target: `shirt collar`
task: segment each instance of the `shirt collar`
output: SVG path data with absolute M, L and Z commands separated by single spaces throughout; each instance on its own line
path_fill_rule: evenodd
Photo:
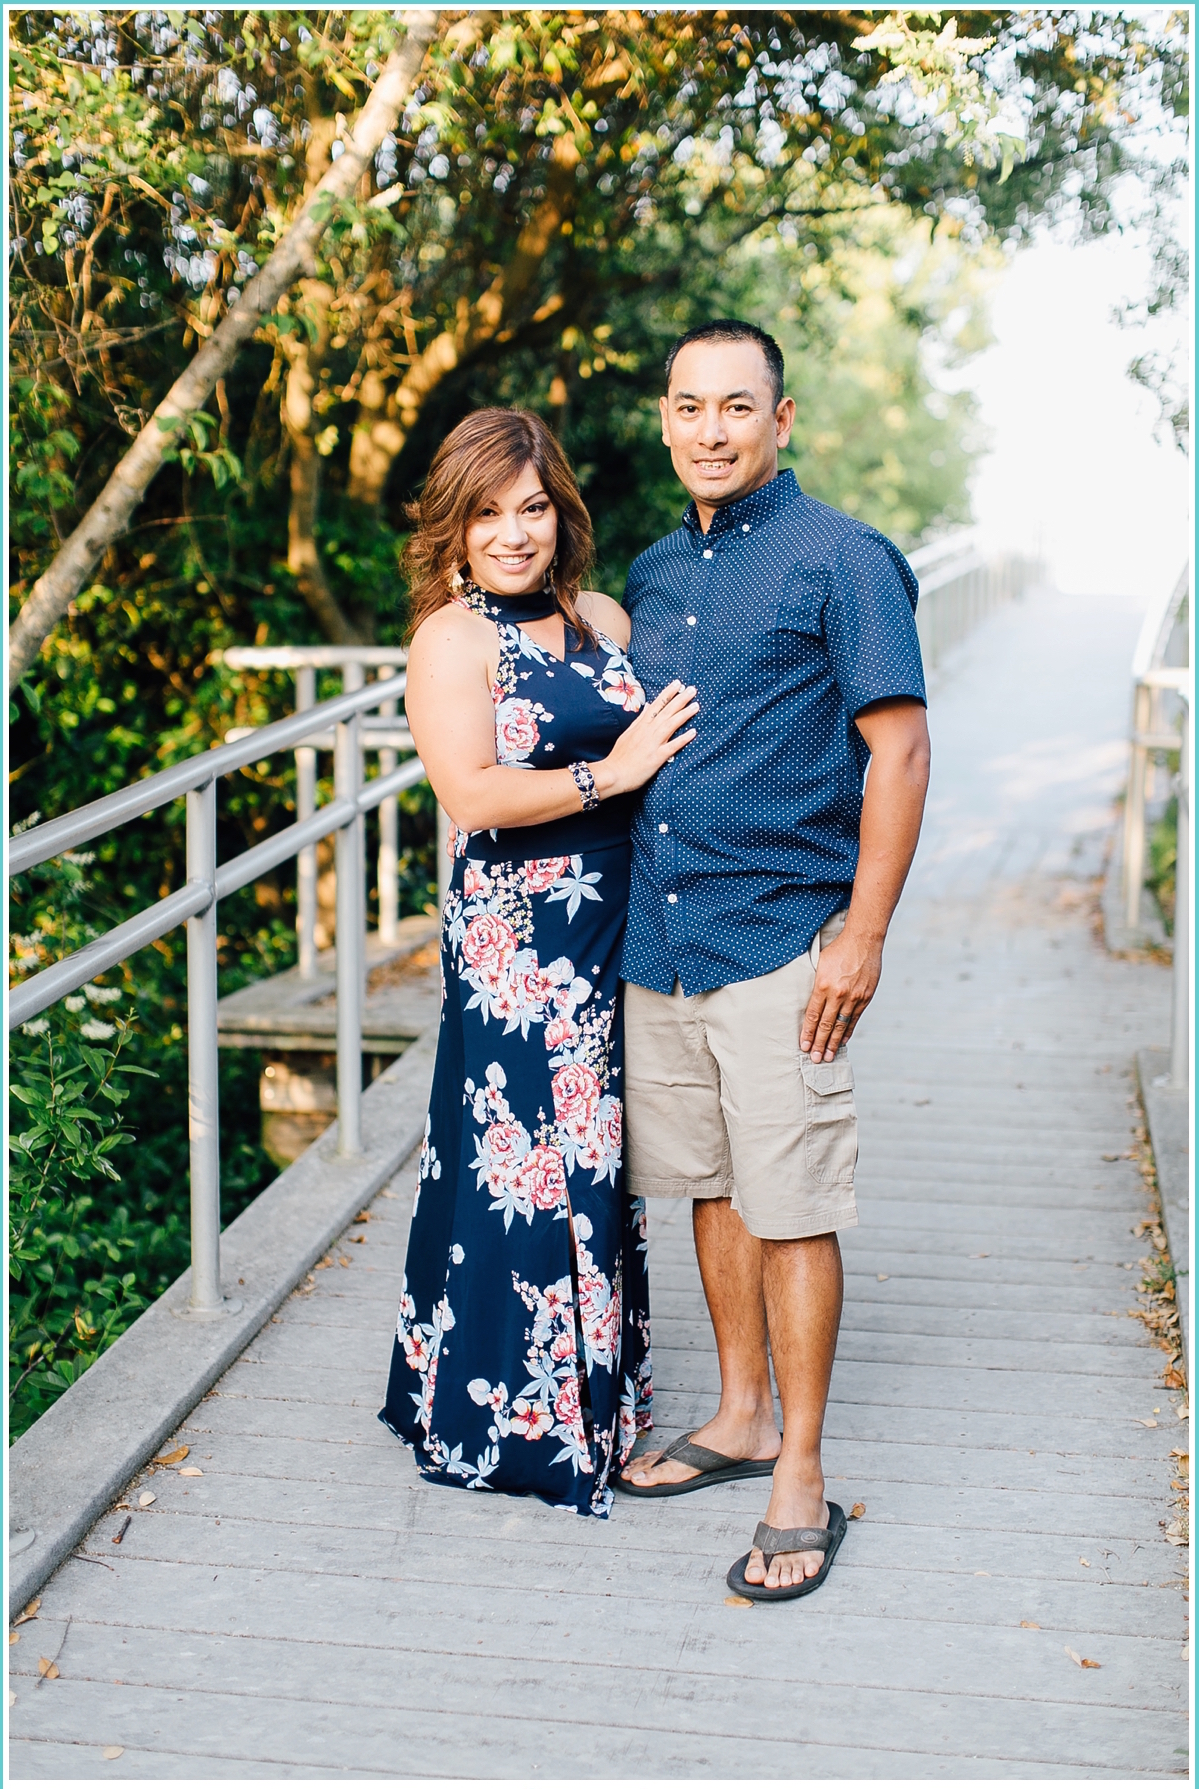
M 746 496 L 716 510 L 705 538 L 715 537 L 730 531 L 745 532 L 765 522 L 792 502 L 801 493 L 793 471 L 785 469 L 769 482 Z M 696 506 L 693 500 L 688 505 L 682 517 L 683 525 L 695 535 L 703 537 Z

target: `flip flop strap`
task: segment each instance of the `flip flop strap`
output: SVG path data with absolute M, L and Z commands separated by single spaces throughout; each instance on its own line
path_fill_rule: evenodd
M 679 1437 L 663 1451 L 662 1459 L 673 1459 L 692 1467 L 701 1472 L 712 1471 L 739 1464 L 731 1458 L 693 1442 L 688 1434 Z
M 825 1528 L 799 1528 L 783 1530 L 777 1529 L 763 1521 L 758 1523 L 754 1533 L 753 1546 L 763 1552 L 767 1570 L 775 1554 L 811 1551 L 826 1552 L 833 1539 L 832 1530 Z

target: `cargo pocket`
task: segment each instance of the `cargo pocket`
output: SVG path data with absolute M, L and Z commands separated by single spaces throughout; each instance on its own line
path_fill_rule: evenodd
M 812 1180 L 824 1183 L 852 1185 L 857 1156 L 856 1112 L 853 1094 L 854 1080 L 852 1066 L 846 1054 L 842 1054 L 829 1063 L 814 1063 L 808 1056 L 800 1056 L 805 1095 L 805 1142 L 807 1167 Z

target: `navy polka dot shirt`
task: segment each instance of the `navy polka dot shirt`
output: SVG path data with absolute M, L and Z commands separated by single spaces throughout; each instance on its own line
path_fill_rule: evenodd
M 918 582 L 901 553 L 880 533 L 806 496 L 788 470 L 754 493 L 717 511 L 706 535 L 691 504 L 679 529 L 640 555 L 630 570 L 624 601 L 632 620 L 631 661 L 651 700 L 675 677 L 699 690 L 698 736 L 656 775 L 641 799 L 634 819 L 632 888 L 623 962 L 624 979 L 669 994 L 677 978 L 688 995 L 768 973 L 802 954 L 826 920 L 849 903 L 856 866 L 867 747 L 851 721 L 866 705 L 889 696 L 926 699 L 915 619 Z

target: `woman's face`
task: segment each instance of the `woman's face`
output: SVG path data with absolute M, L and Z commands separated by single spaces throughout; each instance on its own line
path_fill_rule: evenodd
M 513 596 L 543 588 L 557 547 L 557 513 L 534 468 L 530 463 L 509 486 L 491 496 L 467 525 L 465 541 L 469 572 L 474 582 L 486 590 Z

